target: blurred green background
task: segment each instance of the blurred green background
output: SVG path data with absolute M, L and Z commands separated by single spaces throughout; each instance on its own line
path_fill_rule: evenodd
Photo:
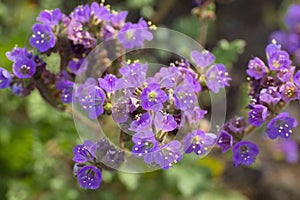
M 223 200 L 268 199 L 300 199 L 299 189 L 300 181 L 299 163 L 293 164 L 285 163 L 281 155 L 275 155 L 276 160 L 265 145 L 260 145 L 266 150 L 254 167 L 248 168 L 241 167 L 233 168 L 230 159 L 230 153 L 223 155 L 217 150 L 212 152 L 210 156 L 200 160 L 193 156 L 186 156 L 182 162 L 168 171 L 159 171 L 143 174 L 129 174 L 117 172 L 113 173 L 104 172 L 102 186 L 96 191 L 83 190 L 79 186 L 76 179 L 72 177 L 72 161 L 73 147 L 81 142 L 76 132 L 73 120 L 71 115 L 54 110 L 42 100 L 36 91 L 26 98 L 20 99 L 6 90 L 0 92 L 0 200 L 4 199 L 13 200 L 41 199 L 45 200 L 102 199 L 109 200 L 120 199 L 124 200 L 157 199 L 171 200 L 176 199 Z M 246 104 L 247 99 L 241 100 L 246 87 L 242 84 L 246 79 L 245 71 L 248 61 L 252 55 L 264 57 L 264 48 L 268 41 L 268 35 L 274 30 L 282 27 L 282 18 L 287 7 L 292 1 L 270 0 L 263 1 L 257 0 L 248 1 L 244 0 L 218 0 L 216 4 L 216 21 L 209 24 L 207 44 L 207 48 L 214 51 L 220 62 L 233 66 L 232 71 L 233 80 L 228 95 L 228 117 L 232 116 Z M 81 3 L 88 3 L 92 1 L 34 0 L 0 0 L 0 66 L 6 68 L 11 71 L 11 63 L 5 56 L 5 52 L 9 51 L 17 44 L 21 47 L 28 46 L 28 39 L 31 34 L 31 27 L 35 22 L 35 18 L 41 10 L 58 7 L 63 11 L 68 13 L 77 5 Z M 198 38 L 199 24 L 197 19 L 191 15 L 192 0 L 107 0 L 114 10 L 124 9 L 129 10 L 129 20 L 135 21 L 141 16 L 154 21 L 158 26 L 162 26 L 177 30 L 194 38 Z M 294 105 L 294 109 L 299 110 L 299 105 Z

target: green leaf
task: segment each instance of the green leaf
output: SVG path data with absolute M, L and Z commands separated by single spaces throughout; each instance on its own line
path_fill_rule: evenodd
M 224 64 L 227 68 L 228 69 L 230 70 L 233 64 L 237 59 L 238 55 L 243 53 L 246 43 L 244 40 L 237 39 L 230 42 L 224 39 L 223 39 L 221 40 L 220 40 L 217 46 L 212 51 L 216 58 L 215 62 Z

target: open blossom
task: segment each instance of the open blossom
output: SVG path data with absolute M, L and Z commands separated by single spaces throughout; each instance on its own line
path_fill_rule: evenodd
M 270 105 L 274 105 L 278 103 L 281 99 L 281 96 L 277 90 L 278 90 L 277 87 L 268 87 L 270 88 L 265 88 L 261 90 L 259 98 L 260 102 L 266 103 L 266 104 Z
M 91 5 L 91 15 L 92 15 L 98 20 L 109 20 L 111 16 L 111 14 L 107 7 L 100 5 L 98 4 L 100 3 L 94 2 Z
M 254 163 L 255 159 L 259 152 L 257 145 L 249 141 L 240 141 L 233 146 L 233 154 L 232 158 L 235 166 L 238 166 L 242 164 L 248 166 Z
M 189 153 L 193 152 L 199 156 L 202 155 L 206 154 L 209 149 L 215 144 L 217 138 L 216 135 L 208 133 L 203 132 L 205 131 L 199 130 L 194 130 L 193 132 L 186 135 L 184 139 L 184 147 L 185 153 Z
M 300 95 L 298 87 L 296 87 L 292 82 L 288 82 L 286 83 L 280 87 L 279 91 L 281 95 L 281 98 L 286 102 L 288 102 L 292 100 L 296 100 L 299 99 L 299 95 Z
M 189 89 L 191 88 L 184 86 L 178 86 L 174 91 L 174 104 L 181 110 L 190 110 L 195 108 L 197 102 L 197 98 L 194 92 Z
M 142 116 L 137 116 L 135 120 L 130 124 L 129 130 L 131 130 L 137 132 L 142 132 L 146 130 L 151 128 L 152 124 L 152 120 L 151 116 L 149 112 L 147 112 L 141 115 Z
M 117 91 L 118 89 L 134 87 L 141 87 L 142 85 L 146 80 L 146 74 L 148 67 L 148 65 L 147 64 L 143 64 L 139 62 L 135 62 L 130 64 L 125 64 L 121 67 L 119 71 L 122 76 L 116 83 L 116 87 Z
M 153 84 L 150 84 L 143 90 L 141 96 L 140 94 L 141 104 L 142 108 L 146 110 L 152 110 L 156 112 L 160 111 L 163 107 L 163 103 L 165 103 L 166 102 L 168 98 L 165 92 L 161 89 L 160 90 L 160 85 L 155 83 L 151 83 Z
M 277 117 L 274 118 L 268 123 L 266 132 L 270 139 L 275 139 L 280 136 L 280 137 L 285 138 L 289 138 L 293 132 L 292 129 L 296 127 L 297 126 L 297 122 L 295 118 L 290 117 L 288 113 L 286 112 L 282 112 L 284 113 L 280 113 Z
M 80 5 L 76 7 L 70 15 L 71 17 L 72 18 L 78 21 L 79 22 L 88 22 L 90 18 L 90 8 L 88 4 L 84 5 Z
M 105 78 L 100 78 L 98 79 L 99 85 L 99 86 L 107 92 L 110 93 L 114 92 L 116 89 L 116 83 L 118 79 L 115 75 L 111 74 L 108 74 L 103 77 Z
M 77 162 L 78 163 L 83 163 L 94 160 L 95 158 L 95 152 L 93 150 L 94 145 L 96 145 L 91 141 L 86 139 L 82 145 L 77 145 L 74 149 L 74 156 L 73 161 Z
M 300 88 L 300 70 L 298 70 L 295 75 L 293 79 L 294 80 L 294 84 L 299 88 Z
M 267 118 L 268 114 L 267 107 L 266 107 L 262 105 L 254 105 L 252 111 L 251 109 L 248 113 L 249 117 L 249 123 L 254 126 L 257 127 L 261 126 L 265 121 Z
M 45 52 L 51 48 L 53 48 L 55 44 L 55 37 L 50 26 L 46 25 L 39 24 L 35 24 L 32 29 L 33 30 L 33 34 L 30 39 L 30 43 L 33 47 L 38 49 L 41 53 Z
M 103 106 L 104 102 L 106 97 L 105 94 L 101 88 L 97 86 L 90 86 L 89 90 L 88 88 L 88 92 L 86 95 L 79 97 L 79 102 L 83 108 L 84 109 L 89 111 L 89 116 L 91 119 L 95 119 L 99 116 L 102 115 L 104 111 Z
M 216 93 L 218 93 L 220 88 L 225 88 L 225 86 L 229 86 L 229 83 L 228 83 L 231 79 L 229 76 L 228 72 L 226 71 L 226 67 L 222 64 L 215 64 L 207 71 L 205 76 L 206 80 L 207 87 L 211 90 Z
M 130 22 L 127 22 L 122 28 L 118 34 L 118 39 L 124 47 L 125 48 L 130 49 L 136 47 L 141 47 L 146 39 L 147 40 L 149 41 L 153 39 L 153 36 L 148 27 L 147 23 L 141 18 L 137 24 L 134 24 Z
M 9 87 L 10 84 L 12 80 L 12 76 L 6 69 L 2 68 L 0 68 L 0 89 L 3 89 Z
M 160 112 L 157 112 L 154 119 L 154 123 L 156 130 L 157 131 L 161 130 L 165 132 L 171 131 L 177 128 L 177 124 L 173 116 L 169 114 L 164 114 Z
M 233 143 L 233 136 L 226 131 L 224 130 L 223 129 L 220 133 L 220 134 L 217 140 L 217 145 L 221 148 L 223 153 L 230 149 L 232 147 Z
M 100 170 L 97 167 L 93 166 L 85 166 L 81 168 L 80 168 L 77 173 L 77 178 L 79 183 L 82 188 L 85 188 L 94 190 L 98 188 L 99 188 L 100 184 L 102 181 L 102 174 Z
M 246 71 L 249 76 L 255 78 L 255 79 L 259 79 L 263 77 L 266 73 L 267 72 L 267 68 L 264 63 L 260 58 L 256 57 L 252 59 L 251 59 L 248 64 L 248 68 L 247 71 Z
M 60 21 L 61 20 L 63 15 L 60 10 L 61 9 L 57 8 L 53 10 L 45 10 L 41 12 L 37 18 L 37 21 L 41 22 L 46 25 L 51 26 L 51 27 L 57 25 Z
M 215 56 L 210 52 L 206 50 L 201 51 L 203 52 L 196 51 L 192 51 L 191 53 L 191 57 L 196 64 L 198 68 L 199 66 L 202 70 L 203 69 L 209 66 L 214 62 L 215 58 Z
M 164 145 L 160 146 L 158 150 L 156 151 L 154 155 L 155 163 L 159 165 L 162 169 L 168 169 L 172 167 L 174 163 L 175 163 L 179 162 L 182 158 L 182 154 L 180 149 L 181 145 L 181 143 L 180 142 L 176 140 L 172 140 L 172 141 Z
M 136 144 L 132 147 L 132 153 L 137 157 L 144 157 L 144 161 L 148 164 L 154 161 L 154 154 L 158 149 L 158 143 L 153 132 L 148 130 L 142 133 L 137 133 L 132 137 L 132 141 Z

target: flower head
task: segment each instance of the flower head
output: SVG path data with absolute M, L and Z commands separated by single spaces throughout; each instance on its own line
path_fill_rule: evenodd
M 269 87 L 267 88 L 263 88 L 260 93 L 259 98 L 260 102 L 266 103 L 266 104 L 270 105 L 274 105 L 278 103 L 281 99 L 281 96 L 277 90 L 278 90 L 277 87 Z
M 152 120 L 151 116 L 149 112 L 147 112 L 143 114 L 136 117 L 136 118 L 130 125 L 129 131 L 130 130 L 137 132 L 142 132 L 150 128 L 151 128 L 152 124 Z
M 63 15 L 60 10 L 61 9 L 57 8 L 53 10 L 45 10 L 41 12 L 37 18 L 37 21 L 44 23 L 44 24 L 52 27 L 53 26 L 57 25 L 60 21 L 61 20 Z
M 90 161 L 92 161 L 95 157 L 95 152 L 92 150 L 94 145 L 96 145 L 91 141 L 86 139 L 82 145 L 77 145 L 74 149 L 74 156 L 73 161 L 77 162 L 78 163 L 84 163 Z
M 252 59 L 251 59 L 248 64 L 247 74 L 251 77 L 252 77 L 257 80 L 258 79 L 262 78 L 266 72 L 267 70 L 267 68 L 264 63 L 260 58 L 256 57 Z
M 13 71 L 15 75 L 19 78 L 30 78 L 35 74 L 36 70 L 36 64 L 33 59 L 24 58 L 23 60 L 19 60 L 14 63 L 13 66 Z
M 174 103 L 179 109 L 184 111 L 185 110 L 190 110 L 195 108 L 197 102 L 197 98 L 195 94 L 189 87 L 183 86 L 178 86 L 174 91 Z
M 238 166 L 242 164 L 248 166 L 254 163 L 255 159 L 259 152 L 257 145 L 249 141 L 240 141 L 233 146 L 233 154 L 232 158 L 235 166 Z
M 100 170 L 97 167 L 93 166 L 85 166 L 81 168 L 80 168 L 77 173 L 77 178 L 79 183 L 82 188 L 85 188 L 94 190 L 98 188 L 99 188 L 100 184 L 102 181 L 102 174 Z
M 0 89 L 3 89 L 9 87 L 9 86 L 12 81 L 12 76 L 6 69 L 2 68 L 0 68 Z
M 79 97 L 79 102 L 84 109 L 89 111 L 89 116 L 91 119 L 95 119 L 99 116 L 104 113 L 103 105 L 106 97 L 105 94 L 101 88 L 97 86 L 90 86 L 86 95 Z
M 266 132 L 270 139 L 275 139 L 279 136 L 283 138 L 289 138 L 293 132 L 292 129 L 296 127 L 297 126 L 297 122 L 295 118 L 290 117 L 288 113 L 286 112 L 282 112 L 284 113 L 280 113 L 277 117 L 274 118 L 268 123 Z
M 216 135 L 209 133 L 205 133 L 204 131 L 200 130 L 194 130 L 193 132 L 186 135 L 184 139 L 184 147 L 185 153 L 189 153 L 193 152 L 199 156 L 202 155 L 206 154 L 209 149 L 215 144 L 217 138 Z
M 299 99 L 300 93 L 298 87 L 296 87 L 292 82 L 288 82 L 286 83 L 280 87 L 279 91 L 281 95 L 281 98 L 284 100 L 282 101 L 288 102 L 292 100 L 296 100 Z
M 254 105 L 252 111 L 251 109 L 248 113 L 249 117 L 249 123 L 254 126 L 258 127 L 262 125 L 265 121 L 268 115 L 268 112 L 267 107 L 266 107 L 262 105 Z
M 107 92 L 110 93 L 114 92 L 116 89 L 116 83 L 118 79 L 115 75 L 111 74 L 108 74 L 103 77 L 105 78 L 100 78 L 98 79 L 99 85 L 99 86 Z
M 33 47 L 38 49 L 41 53 L 45 52 L 51 48 L 53 48 L 55 44 L 55 37 L 52 31 L 50 26 L 46 25 L 39 24 L 35 24 L 32 29 L 33 30 L 33 34 L 30 39 L 30 43 Z
M 168 132 L 173 130 L 177 128 L 177 123 L 174 118 L 171 114 L 164 114 L 160 112 L 157 112 L 154 119 L 154 123 L 156 131 L 158 131 L 160 130 L 164 132 Z
M 233 136 L 226 131 L 224 130 L 222 130 L 217 140 L 217 145 L 221 148 L 223 153 L 230 149 L 232 147 L 233 143 Z
M 80 5 L 76 7 L 70 15 L 72 19 L 74 19 L 78 21 L 79 22 L 88 22 L 90 18 L 90 9 L 89 5 Z
M 222 64 L 215 64 L 207 71 L 205 76 L 206 78 L 206 83 L 208 88 L 214 92 L 217 93 L 219 92 L 219 88 L 224 88 L 225 86 L 229 86 L 228 80 L 229 81 L 232 79 L 228 76 L 228 72 L 226 71 L 226 67 Z
M 156 139 L 155 140 L 155 136 L 152 131 L 146 131 L 143 133 L 137 133 L 132 137 L 132 141 L 136 144 L 132 147 L 132 153 L 137 157 L 144 157 L 144 161 L 148 164 L 152 162 L 154 159 L 154 151 L 155 153 L 158 149 L 158 143 Z
M 155 83 L 151 83 L 153 84 L 150 84 L 143 90 L 141 96 L 140 94 L 141 104 L 142 108 L 146 110 L 152 110 L 156 112 L 160 111 L 163 107 L 163 103 L 165 103 L 166 102 L 168 98 L 165 92 L 161 89 L 160 90 L 160 85 Z
M 124 47 L 125 48 L 130 49 L 136 47 L 141 47 L 146 39 L 147 40 L 149 41 L 152 40 L 153 36 L 151 32 L 149 30 L 147 23 L 141 18 L 137 24 L 133 24 L 130 22 L 126 23 L 119 32 L 118 35 L 118 39 Z
M 159 165 L 162 169 L 169 169 L 171 166 L 172 168 L 173 163 L 175 163 L 179 162 L 182 158 L 182 154 L 180 150 L 181 144 L 179 141 L 175 140 L 172 141 L 162 146 L 161 146 L 158 151 L 156 151 L 154 156 L 155 158 L 155 163 Z
M 197 67 L 199 67 L 203 69 L 209 66 L 214 62 L 215 58 L 215 56 L 210 52 L 206 50 L 201 51 L 203 52 L 193 51 L 191 52 L 191 56 L 192 60 L 196 63 Z

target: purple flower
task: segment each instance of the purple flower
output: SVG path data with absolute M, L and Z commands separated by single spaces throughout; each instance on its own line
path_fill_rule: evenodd
M 252 111 L 251 109 L 248 113 L 249 117 L 249 123 L 254 126 L 257 127 L 261 126 L 265 121 L 267 119 L 268 113 L 267 107 L 266 107 L 262 105 L 254 105 Z
M 286 112 L 282 112 L 284 113 L 281 113 L 270 121 L 267 126 L 267 128 L 266 132 L 270 139 L 275 139 L 279 136 L 283 138 L 289 138 L 293 131 L 291 130 L 297 126 L 297 122 L 295 118 L 290 117 L 288 113 Z
M 86 66 L 82 64 L 86 64 L 84 63 L 84 59 L 83 58 L 79 59 L 75 58 L 74 60 L 74 58 L 68 62 L 68 67 L 71 71 L 73 73 L 76 75 L 84 71 L 85 69 L 86 71 Z
M 46 25 L 39 24 L 35 24 L 32 29 L 33 30 L 33 34 L 30 39 L 30 43 L 33 47 L 38 49 L 41 52 L 45 52 L 51 48 L 53 48 L 55 45 L 55 37 L 50 26 Z
M 73 92 L 74 84 L 73 82 L 65 79 L 61 79 L 57 81 L 56 84 L 57 89 L 61 91 L 61 98 L 62 102 L 67 103 L 73 102 L 72 101 L 72 96 Z
M 136 47 L 141 47 L 146 39 L 147 40 L 149 41 L 153 39 L 153 35 L 152 34 L 149 30 L 147 23 L 141 18 L 137 24 L 133 24 L 130 22 L 126 23 L 119 32 L 118 35 L 118 39 L 123 46 L 124 48 L 129 49 Z
M 184 139 L 184 149 L 185 153 L 189 154 L 189 153 L 193 152 L 199 156 L 202 155 L 206 154 L 209 149 L 210 148 L 215 144 L 216 140 L 216 135 L 209 133 L 205 133 L 204 131 L 200 130 L 194 130 L 193 132 L 186 135 Z
M 223 153 L 230 149 L 232 147 L 233 143 L 233 136 L 226 131 L 224 130 L 222 130 L 220 134 L 218 139 L 217 140 L 217 145 L 221 148 Z
M 136 157 L 140 157 L 144 156 L 144 159 L 145 163 L 149 164 L 150 163 L 154 160 L 154 154 L 158 149 L 158 143 L 155 138 L 155 135 L 150 131 L 146 131 L 143 133 L 137 133 L 132 137 L 132 141 L 136 144 L 132 147 L 132 152 Z
M 259 152 L 257 145 L 249 141 L 240 141 L 233 146 L 233 154 L 232 158 L 234 163 L 234 166 L 238 166 L 242 164 L 248 166 L 255 162 L 255 159 Z
M 147 112 L 141 115 L 137 116 L 137 119 L 133 121 L 130 125 L 129 131 L 130 130 L 137 132 L 142 132 L 150 128 L 151 128 L 152 124 L 152 119 L 150 113 Z
M 2 68 L 0 68 L 0 89 L 3 89 L 9 87 L 9 86 L 12 81 L 12 76 L 6 69 Z
M 99 82 L 99 86 L 107 92 L 110 93 L 115 92 L 116 88 L 116 83 L 118 79 L 115 75 L 111 74 L 108 74 L 103 77 L 105 78 L 99 78 L 98 81 Z
M 274 40 L 273 39 L 272 43 L 268 44 L 265 50 L 266 55 L 268 60 L 274 55 L 278 53 L 280 51 L 281 47 L 281 45 L 278 45 L 276 41 Z
M 133 98 L 135 97 L 130 97 L 133 95 L 129 93 L 127 93 L 122 97 L 113 105 L 112 110 L 112 116 L 115 122 L 120 123 L 122 123 L 126 122 L 129 116 L 129 113 L 131 113 L 136 110 L 137 106 L 138 107 L 137 103 L 137 99 Z
M 37 21 L 44 23 L 44 24 L 52 27 L 53 26 L 57 25 L 60 21 L 61 20 L 63 15 L 60 10 L 61 9 L 57 8 L 53 10 L 45 10 L 41 12 L 37 18 Z
M 168 169 L 171 167 L 172 167 L 173 163 L 175 163 L 179 162 L 182 158 L 182 154 L 180 150 L 181 144 L 179 141 L 175 140 L 172 141 L 162 146 L 161 146 L 157 152 L 156 151 L 154 157 L 156 164 L 157 164 L 163 169 L 167 170 Z
M 267 68 L 264 63 L 260 58 L 256 57 L 252 59 L 251 59 L 248 64 L 248 68 L 247 71 L 246 71 L 249 76 L 255 78 L 256 80 L 261 78 L 266 74 L 267 70 Z
M 95 189 L 99 188 L 100 184 L 102 181 L 102 174 L 100 170 L 97 167 L 93 166 L 85 166 L 78 170 L 77 174 L 77 178 L 79 183 L 82 188 L 95 190 Z
M 95 144 L 95 143 L 89 140 L 85 140 L 83 144 L 81 145 L 77 145 L 74 149 L 74 158 L 72 160 L 78 163 L 83 163 L 91 161 L 93 161 L 95 157 L 95 151 L 94 153 L 93 148 Z
M 154 123 L 156 131 L 162 130 L 164 132 L 168 132 L 173 130 L 177 128 L 177 124 L 173 116 L 169 114 L 162 114 L 161 112 L 157 112 L 154 119 Z
M 293 62 L 289 59 L 289 55 L 286 51 L 280 50 L 278 51 L 273 53 L 268 60 L 268 64 L 270 69 L 273 70 L 279 71 L 284 69 L 289 68 L 292 63 Z
M 79 102 L 83 108 L 84 109 L 88 111 L 89 111 L 89 116 L 91 119 L 95 119 L 99 116 L 104 113 L 103 105 L 106 97 L 105 94 L 101 88 L 97 86 L 90 86 L 86 95 L 79 97 Z
M 165 103 L 166 102 L 168 98 L 166 94 L 163 90 L 160 89 L 160 85 L 155 83 L 151 83 L 153 84 L 149 84 L 146 88 L 144 88 L 140 96 L 141 101 L 141 105 L 143 109 L 148 110 L 152 110 L 156 112 L 160 111 L 163 107 L 163 103 Z
M 93 15 L 96 19 L 100 21 L 109 20 L 110 16 L 111 18 L 111 13 L 109 11 L 107 7 L 100 5 L 96 2 L 93 2 L 91 5 L 91 15 Z
M 188 87 L 182 86 L 178 86 L 174 91 L 174 103 L 177 107 L 178 108 L 182 110 L 193 110 L 195 107 L 197 102 L 197 98 L 194 92 Z
M 226 71 L 226 67 L 222 64 L 215 64 L 207 71 L 205 76 L 206 78 L 206 84 L 209 89 L 216 93 L 220 92 L 219 91 L 219 88 L 224 88 L 225 86 L 229 86 L 228 80 L 229 82 L 231 79 L 232 78 L 228 77 L 228 72 Z
M 188 119 L 190 123 L 198 123 L 201 119 L 205 118 L 204 117 L 207 113 L 207 111 L 206 110 L 202 110 L 199 106 L 195 106 L 195 107 L 189 110 L 186 110 L 184 113 L 185 115 Z
M 260 93 L 259 98 L 260 102 L 266 103 L 266 104 L 270 105 L 274 105 L 278 103 L 281 99 L 281 96 L 277 90 L 277 87 L 270 87 L 266 88 L 263 88 Z
M 296 67 L 292 66 L 291 67 L 281 70 L 277 73 L 277 78 L 284 83 L 286 82 L 291 81 L 292 78 L 295 70 L 295 68 Z
M 36 70 L 36 63 L 31 59 L 25 58 L 22 60 L 17 60 L 13 65 L 13 73 L 19 78 L 30 78 L 35 74 Z
M 236 117 L 231 119 L 230 119 L 227 125 L 227 127 L 228 131 L 236 134 L 240 134 L 245 130 L 246 126 L 246 119 L 243 117 Z
M 8 59 L 15 63 L 15 62 L 24 60 L 25 59 L 33 59 L 33 55 L 27 51 L 27 48 L 24 48 L 14 47 L 11 52 L 7 52 L 6 55 Z
M 287 139 L 282 141 L 276 145 L 275 144 L 275 148 L 281 151 L 285 154 L 285 158 L 287 162 L 291 163 L 295 163 L 297 162 L 299 158 L 298 151 L 298 145 L 296 141 L 291 139 Z
M 295 75 L 293 79 L 294 80 L 294 84 L 299 88 L 300 88 L 300 70 L 298 70 Z
M 24 85 L 23 87 L 22 83 L 13 83 L 10 87 L 11 90 L 15 95 L 20 96 L 22 95 L 24 90 Z
M 147 64 L 143 64 L 139 62 L 135 62 L 131 64 L 123 64 L 125 65 L 121 67 L 119 71 L 122 76 L 116 83 L 116 89 L 120 89 L 130 87 L 135 87 L 133 88 L 140 87 L 141 87 L 144 82 L 145 82 L 146 78 L 146 74 L 148 67 L 148 65 Z
M 196 63 L 197 67 L 201 67 L 199 68 L 203 69 L 209 66 L 214 62 L 215 58 L 215 56 L 210 52 L 206 50 L 201 51 L 203 52 L 196 51 L 192 51 L 191 54 L 191 56 L 192 60 Z
M 196 77 L 196 74 L 188 73 L 190 74 L 186 74 L 184 78 L 184 86 L 190 87 L 194 92 L 199 92 L 203 89 L 202 88 Z
M 299 28 L 300 24 L 300 5 L 298 4 L 292 4 L 289 8 L 287 13 L 285 17 L 285 22 L 288 26 L 291 29 L 295 31 L 299 31 L 300 27 Z
M 110 167 L 114 169 L 115 169 L 119 168 L 122 163 L 124 162 L 125 152 L 121 150 L 118 149 L 112 145 L 110 145 L 105 156 L 105 164 L 106 164 Z
M 125 22 L 126 18 L 128 14 L 128 11 L 119 11 L 121 12 L 114 13 L 110 16 L 110 20 L 112 24 L 114 27 L 118 27 L 123 26 L 123 25 Z
M 78 6 L 77 6 L 71 14 L 70 13 L 71 18 L 76 20 L 80 22 L 88 22 L 90 18 L 90 9 L 89 5 L 80 5 Z
M 292 100 L 296 100 L 299 99 L 299 94 L 300 96 L 299 90 L 292 82 L 288 82 L 286 83 L 280 87 L 279 91 L 283 100 L 283 101 L 288 102 Z

